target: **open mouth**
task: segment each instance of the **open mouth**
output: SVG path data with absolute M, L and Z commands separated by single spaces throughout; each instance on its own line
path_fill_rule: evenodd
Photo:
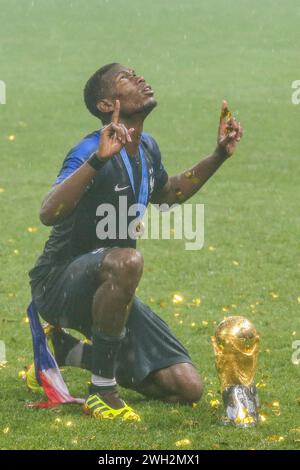
M 150 85 L 146 85 L 143 89 L 144 90 L 142 90 L 144 94 L 151 95 L 155 94 L 154 93 L 154 92 L 151 87 Z

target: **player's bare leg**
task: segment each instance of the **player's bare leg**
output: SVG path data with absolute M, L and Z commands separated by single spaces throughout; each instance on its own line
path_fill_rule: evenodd
M 156 371 L 149 376 L 141 385 L 138 391 L 149 398 L 156 399 L 171 403 L 193 404 L 198 402 L 200 400 L 203 393 L 203 384 L 202 380 L 194 366 L 189 363 L 178 363 L 167 368 Z
M 92 312 L 93 327 L 92 368 L 92 383 L 89 390 L 91 395 L 96 394 L 102 398 L 108 405 L 115 409 L 120 409 L 124 407 L 124 403 L 118 395 L 115 375 L 116 357 L 124 335 L 124 330 L 130 309 L 128 307 L 131 301 L 141 277 L 143 269 L 143 260 L 141 254 L 134 249 L 128 248 L 115 248 L 108 253 L 105 257 L 99 268 L 99 287 L 94 296 Z

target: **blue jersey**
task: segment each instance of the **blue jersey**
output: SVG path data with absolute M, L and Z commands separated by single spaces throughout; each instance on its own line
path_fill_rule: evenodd
M 101 216 L 96 215 L 98 207 L 102 204 L 109 204 L 114 207 L 117 215 L 116 220 L 119 221 L 120 211 L 120 196 L 126 196 L 128 207 L 137 202 L 130 181 L 127 171 L 120 154 L 113 157 L 99 170 L 86 189 L 84 194 L 72 213 L 59 223 L 53 226 L 50 236 L 46 244 L 42 255 L 39 259 L 37 265 L 54 264 L 59 264 L 80 255 L 102 247 L 118 246 L 123 247 L 136 247 L 136 241 L 129 237 L 125 239 L 119 237 L 118 226 L 115 239 L 99 239 L 95 230 Z M 153 193 L 159 190 L 166 184 L 168 177 L 167 173 L 162 164 L 160 150 L 154 138 L 145 132 L 141 134 L 141 144 L 144 151 L 148 174 L 148 204 Z M 98 130 L 88 135 L 69 151 L 54 184 L 60 184 L 82 165 L 98 148 L 102 132 Z M 129 158 L 136 188 L 140 188 L 141 176 L 141 161 L 139 156 Z M 131 220 L 128 216 L 128 225 Z

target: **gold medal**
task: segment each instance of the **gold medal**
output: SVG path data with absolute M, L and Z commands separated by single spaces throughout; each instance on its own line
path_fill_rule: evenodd
M 141 238 L 143 236 L 145 229 L 145 225 L 143 221 L 141 220 L 140 220 L 136 223 L 135 230 L 136 236 L 137 238 Z

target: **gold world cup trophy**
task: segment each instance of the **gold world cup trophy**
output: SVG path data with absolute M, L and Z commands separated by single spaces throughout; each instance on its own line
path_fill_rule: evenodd
M 254 379 L 257 362 L 259 347 L 259 336 L 253 324 L 243 316 L 231 316 L 224 319 L 218 326 L 212 340 L 215 356 L 215 362 L 221 386 L 223 401 L 225 409 L 225 422 L 231 423 L 235 426 L 245 428 L 255 426 L 258 422 L 259 418 L 258 409 L 259 404 Z

